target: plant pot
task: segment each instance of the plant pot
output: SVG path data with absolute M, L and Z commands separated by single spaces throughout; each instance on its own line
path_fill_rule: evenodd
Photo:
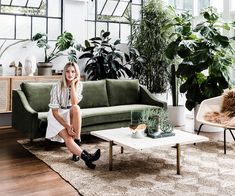
M 171 105 L 167 107 L 168 115 L 170 121 L 173 127 L 174 126 L 181 126 L 185 125 L 185 109 L 183 105 L 177 106 L 171 106 Z
M 221 128 L 213 126 L 208 125 L 204 125 L 202 126 L 200 131 L 205 132 L 220 132 L 224 131 L 224 128 Z M 200 105 L 201 104 L 197 104 L 195 108 L 194 109 L 194 130 L 197 131 L 198 131 L 201 124 L 201 123 L 196 120 L 196 118 Z
M 52 68 L 53 64 L 51 63 L 38 62 L 37 65 L 38 71 L 38 75 L 41 76 L 51 76 L 52 74 Z

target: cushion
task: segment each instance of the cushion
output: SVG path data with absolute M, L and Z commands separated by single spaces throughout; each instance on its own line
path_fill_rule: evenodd
M 106 81 L 107 91 L 109 103 L 112 106 L 119 105 L 136 104 L 140 102 L 140 91 L 139 84 L 138 80 L 123 80 L 107 79 Z
M 99 80 L 97 81 L 91 81 L 83 82 L 83 93 L 82 91 L 83 98 L 81 102 L 79 104 L 81 108 L 87 108 L 98 107 L 102 107 L 109 106 L 107 94 L 106 87 L 106 81 L 104 80 Z
M 154 109 L 158 108 L 157 106 L 153 106 L 141 104 L 133 104 L 131 105 L 126 105 L 114 106 L 106 107 L 92 108 L 82 109 L 82 127 L 94 125 L 103 124 L 112 123 L 116 122 L 129 121 L 129 125 L 131 122 L 131 111 L 141 111 L 150 108 L 150 109 Z
M 40 112 L 44 112 L 49 110 L 48 103 L 49 105 L 50 97 L 50 93 L 52 86 L 55 83 L 46 83 L 26 82 L 28 83 L 24 82 L 21 84 L 21 88 L 25 95 L 30 105 L 35 111 Z

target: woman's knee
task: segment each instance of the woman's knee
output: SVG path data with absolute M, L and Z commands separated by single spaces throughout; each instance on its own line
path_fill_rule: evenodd
M 74 112 L 79 113 L 80 113 L 80 107 L 77 105 L 72 105 L 70 109 L 72 113 L 76 113 Z

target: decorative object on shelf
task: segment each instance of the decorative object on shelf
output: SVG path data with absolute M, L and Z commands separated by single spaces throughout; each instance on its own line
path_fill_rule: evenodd
M 133 124 L 129 125 L 129 128 L 132 132 L 132 137 L 135 138 L 141 138 L 145 137 L 145 131 L 147 126 L 145 125 L 147 124 Z
M 76 54 L 76 50 L 81 50 L 81 45 L 77 43 L 74 39 L 72 34 L 69 32 L 64 31 L 61 35 L 58 36 L 54 47 L 50 53 L 48 53 L 48 51 L 51 47 L 48 43 L 48 38 L 46 34 L 42 33 L 37 33 L 37 34 L 33 36 L 33 41 L 36 41 L 39 48 L 43 48 L 45 56 L 44 57 L 44 62 L 40 62 L 37 64 L 38 68 L 38 75 L 52 75 L 52 71 L 51 69 L 53 65 L 51 62 L 53 60 L 60 56 L 65 55 L 63 56 L 68 56 L 68 60 L 76 62 L 77 60 Z M 70 49 L 70 50 L 67 54 L 61 53 L 64 51 L 68 49 Z
M 17 63 L 14 61 L 10 63 L 9 67 L 14 67 L 15 69 L 15 76 L 22 76 L 22 63 L 20 62 Z
M 33 76 L 36 71 L 37 68 L 36 59 L 34 56 L 28 56 L 27 58 L 26 56 L 25 63 L 25 67 L 24 65 L 26 75 L 29 76 Z

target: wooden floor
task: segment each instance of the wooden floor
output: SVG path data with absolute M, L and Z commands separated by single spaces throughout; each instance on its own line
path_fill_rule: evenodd
M 79 195 L 79 194 L 70 184 L 65 181 L 55 172 L 51 169 L 44 163 L 26 150 L 19 144 L 15 141 L 23 137 L 16 131 L 12 129 L 0 129 L 0 195 L 4 196 L 13 195 L 11 196 L 26 195 L 35 195 L 33 196 L 42 195 L 66 195 L 70 196 Z
M 0 195 L 10 195 L 14 196 L 23 195 L 61 195 L 80 195 L 70 184 L 65 181 L 55 172 L 51 169 L 44 163 L 26 150 L 19 144 L 17 143 L 16 139 L 22 139 L 22 135 L 17 131 L 13 129 L 0 129 Z M 223 140 L 223 133 L 201 133 L 201 135 L 205 135 L 211 138 Z M 188 119 L 186 125 L 182 129 L 192 132 L 192 122 Z M 228 133 L 228 141 L 233 141 L 232 137 Z

